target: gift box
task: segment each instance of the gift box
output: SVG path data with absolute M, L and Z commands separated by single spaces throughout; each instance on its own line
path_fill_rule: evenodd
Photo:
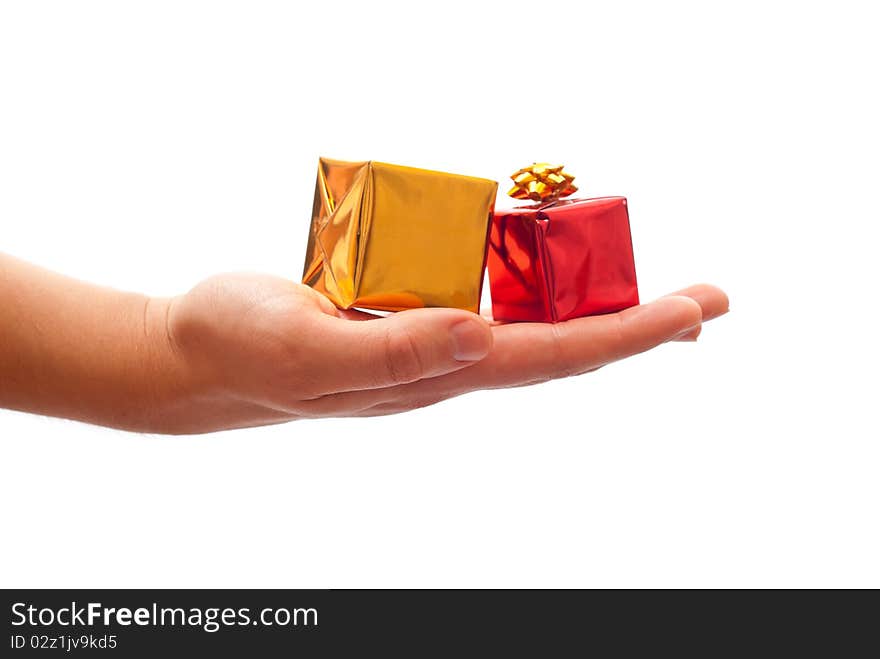
M 495 212 L 490 232 L 488 261 L 493 313 L 495 320 L 557 322 L 583 316 L 615 312 L 639 303 L 627 205 L 625 197 L 607 197 L 580 199 L 560 199 L 578 190 L 562 167 L 541 163 L 516 172 L 512 177 L 516 185 L 508 194 L 519 199 L 530 199 L 538 203 Z
M 497 191 L 497 183 L 490 180 L 371 161 L 347 162 L 320 158 L 309 239 L 302 281 L 325 295 L 340 308 L 358 307 L 389 311 L 432 306 L 453 307 L 478 312 L 485 265 L 487 233 Z

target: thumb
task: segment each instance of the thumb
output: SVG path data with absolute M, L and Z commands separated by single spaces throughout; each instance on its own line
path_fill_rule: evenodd
M 493 335 L 488 322 L 480 316 L 463 310 L 440 308 L 428 308 L 398 312 L 385 318 L 363 321 L 353 321 L 324 315 L 316 340 L 320 341 L 323 367 L 317 369 L 313 383 L 323 394 L 394 386 L 440 375 L 464 368 L 486 357 L 493 345 Z

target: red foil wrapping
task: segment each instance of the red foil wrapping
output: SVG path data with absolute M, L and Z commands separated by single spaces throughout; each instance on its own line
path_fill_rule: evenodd
M 491 225 L 488 258 L 493 314 L 495 320 L 557 322 L 577 317 L 615 312 L 639 303 L 636 277 L 626 199 L 622 197 L 604 197 L 592 199 L 568 199 L 496 212 Z

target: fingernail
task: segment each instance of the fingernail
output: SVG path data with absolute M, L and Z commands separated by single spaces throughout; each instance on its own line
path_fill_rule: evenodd
M 701 332 L 702 325 L 697 325 L 674 336 L 671 340 L 681 342 L 696 342 Z
M 491 335 L 483 324 L 475 320 L 466 320 L 458 323 L 451 328 L 450 333 L 453 349 L 453 357 L 459 361 L 477 361 L 487 356 L 491 347 Z
M 673 340 L 677 341 L 692 342 L 696 342 L 702 330 L 702 324 L 678 334 Z

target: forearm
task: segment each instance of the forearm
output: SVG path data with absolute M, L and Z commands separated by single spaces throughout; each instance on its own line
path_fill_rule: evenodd
M 80 420 L 132 430 L 150 431 L 161 430 L 191 393 L 191 378 L 184 363 L 177 357 L 166 332 L 166 314 L 169 301 L 95 286 L 65 277 L 0 254 L 0 406 L 25 411 Z

